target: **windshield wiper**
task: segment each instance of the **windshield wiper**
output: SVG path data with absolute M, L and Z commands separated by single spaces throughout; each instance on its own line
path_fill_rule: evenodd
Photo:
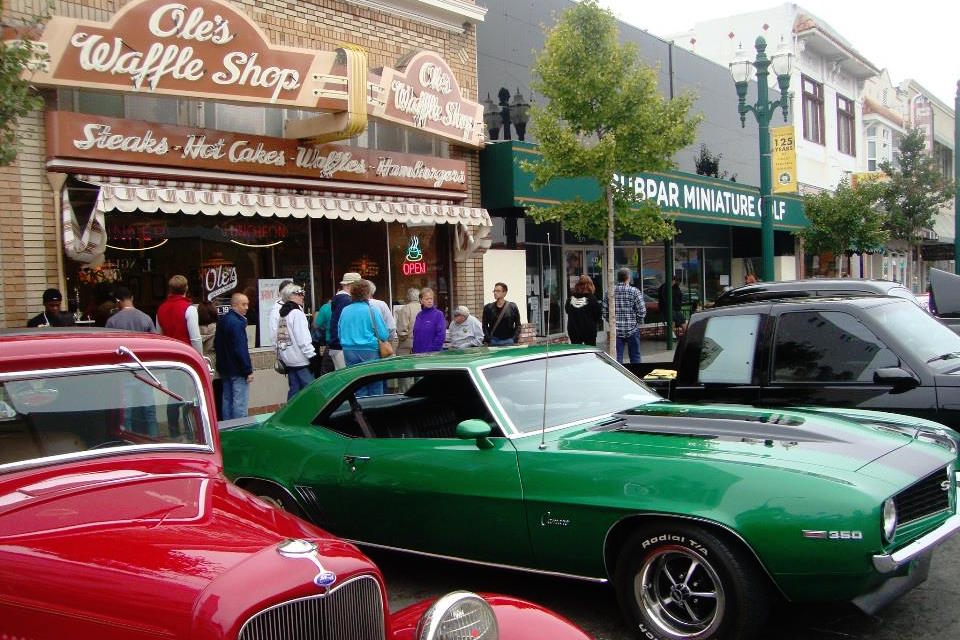
M 928 364 L 942 360 L 947 360 L 960 357 L 960 352 L 949 352 L 936 357 L 930 359 L 925 362 Z
M 124 355 L 133 359 L 139 366 L 151 379 L 145 378 L 137 373 L 132 373 L 135 378 L 152 387 L 170 396 L 179 402 L 185 402 L 184 398 L 178 394 L 164 386 L 161 382 L 139 358 L 128 348 L 122 345 L 117 348 L 117 355 Z

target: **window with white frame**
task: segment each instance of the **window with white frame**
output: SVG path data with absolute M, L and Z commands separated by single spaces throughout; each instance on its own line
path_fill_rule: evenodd
M 802 76 L 802 91 L 803 131 L 804 139 L 821 145 L 825 144 L 824 113 L 823 85 L 814 81 L 806 76 Z

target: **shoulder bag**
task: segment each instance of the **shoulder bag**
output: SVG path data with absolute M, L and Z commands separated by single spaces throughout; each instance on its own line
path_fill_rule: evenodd
M 368 302 L 368 309 L 370 313 L 371 324 L 373 332 L 378 342 L 379 352 L 380 358 L 385 358 L 394 355 L 393 345 L 389 341 L 381 340 L 377 332 L 374 316 L 374 309 Z
M 287 367 L 281 358 L 281 344 L 288 344 L 289 340 L 286 322 L 286 318 L 279 318 L 275 347 L 275 351 L 276 357 L 274 365 L 274 370 L 279 374 L 284 375 L 288 373 Z
M 504 306 L 502 307 L 496 320 L 492 326 L 490 332 L 490 337 L 492 337 L 503 318 L 504 315 L 508 308 L 511 303 L 505 302 Z

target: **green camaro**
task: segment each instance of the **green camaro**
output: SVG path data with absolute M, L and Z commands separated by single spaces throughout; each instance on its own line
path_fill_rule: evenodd
M 933 548 L 960 529 L 956 506 L 955 445 L 950 439 L 916 437 L 909 417 L 888 414 L 775 411 L 732 405 L 678 405 L 663 400 L 603 353 L 580 347 L 485 349 L 393 358 L 362 364 L 323 376 L 269 418 L 220 428 L 227 474 L 241 487 L 361 544 L 613 583 L 621 608 L 642 637 L 660 639 L 745 638 L 759 630 L 774 597 L 797 601 L 852 601 L 869 613 L 926 579 Z

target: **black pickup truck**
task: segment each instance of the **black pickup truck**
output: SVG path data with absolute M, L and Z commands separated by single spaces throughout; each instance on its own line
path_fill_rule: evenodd
M 913 415 L 955 428 L 960 427 L 960 337 L 909 299 L 885 296 L 839 296 L 835 297 L 775 298 L 716 307 L 694 314 L 674 356 L 675 379 L 644 380 L 664 396 L 679 402 L 722 402 L 769 406 L 814 406 L 877 410 Z

